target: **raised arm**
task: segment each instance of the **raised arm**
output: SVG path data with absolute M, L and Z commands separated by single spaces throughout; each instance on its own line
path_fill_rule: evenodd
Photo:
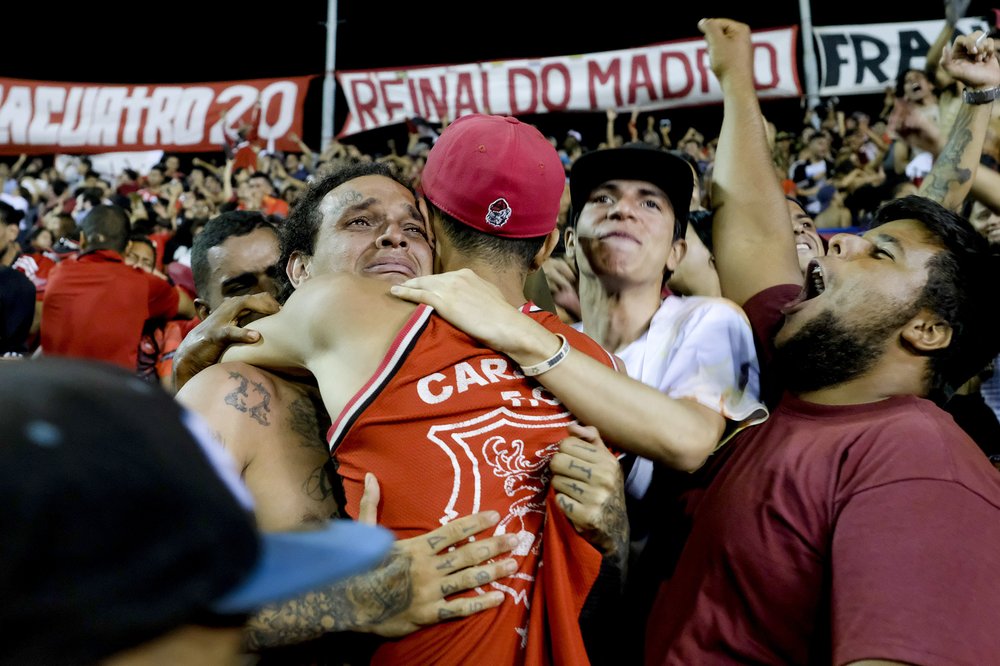
M 198 157 L 192 158 L 192 164 L 208 171 L 221 180 L 223 169 Z
M 772 165 L 765 134 L 765 121 L 760 109 L 753 81 L 753 59 L 749 26 L 727 19 L 704 19 L 698 24 L 708 43 L 711 66 L 721 85 L 724 97 L 724 115 L 716 155 L 712 192 L 714 208 L 713 243 L 723 295 L 741 305 L 753 295 L 772 285 L 790 283 L 801 284 L 802 278 L 786 204 Z
M 919 193 L 953 210 L 958 210 L 972 187 L 990 118 L 993 101 L 972 103 L 963 100 L 944 146 L 937 158 L 931 171 L 921 184 Z M 976 44 L 983 33 L 978 31 L 966 36 L 958 36 L 950 48 L 945 49 L 941 57 L 941 66 L 946 72 L 964 85 L 963 98 L 971 93 L 974 101 L 980 96 L 993 97 L 1000 82 L 1000 64 L 997 60 L 994 39 L 986 38 Z
M 223 187 L 222 194 L 222 198 L 224 202 L 232 201 L 234 197 L 234 192 L 232 183 L 235 161 L 231 158 L 227 158 L 222 176 L 222 183 Z

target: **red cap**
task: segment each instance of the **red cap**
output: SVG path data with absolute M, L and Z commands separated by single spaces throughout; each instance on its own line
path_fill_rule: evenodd
M 538 130 L 512 117 L 474 114 L 459 118 L 445 129 L 429 152 L 421 178 L 421 186 L 426 197 L 444 212 L 475 229 L 498 237 L 525 238 L 547 235 L 556 227 L 561 198 L 565 185 L 565 172 L 556 150 Z

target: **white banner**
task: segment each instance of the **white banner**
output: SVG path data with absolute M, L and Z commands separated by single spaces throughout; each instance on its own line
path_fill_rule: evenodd
M 908 69 L 925 69 L 926 53 L 937 38 L 945 24 L 944 19 L 927 21 L 820 27 L 813 28 L 821 68 L 820 96 L 859 94 L 882 92 L 886 87 L 894 85 L 897 79 Z M 990 30 L 988 22 L 981 18 L 967 18 L 958 20 L 957 29 L 963 35 L 976 30 Z
M 607 108 L 653 110 L 721 102 L 721 91 L 710 68 L 704 39 L 697 38 L 632 49 L 568 56 L 401 69 L 338 71 L 336 75 L 349 107 L 349 114 L 339 137 L 422 117 L 434 123 L 472 113 L 518 115 L 573 111 L 603 111 Z M 755 82 L 761 99 L 801 95 L 796 64 L 796 26 L 753 32 Z

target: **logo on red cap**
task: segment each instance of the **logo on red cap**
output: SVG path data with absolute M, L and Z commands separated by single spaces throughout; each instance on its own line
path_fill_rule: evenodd
M 494 227 L 501 227 L 508 222 L 512 214 L 512 210 L 509 204 L 503 197 L 497 199 L 490 205 L 485 219 L 487 223 Z

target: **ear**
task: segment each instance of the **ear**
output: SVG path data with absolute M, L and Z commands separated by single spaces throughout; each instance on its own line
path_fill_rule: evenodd
M 437 235 L 435 231 L 433 222 L 431 218 L 429 209 L 427 205 L 425 197 L 417 197 L 417 208 L 425 222 L 425 226 L 428 236 L 428 242 L 432 250 L 436 252 L 436 239 Z
M 538 270 L 551 255 L 558 243 L 560 234 L 558 228 L 554 228 L 547 236 L 542 246 L 536 254 L 532 261 L 531 271 Z
M 567 225 L 564 231 L 565 259 L 574 272 L 578 272 L 577 267 L 575 254 L 576 250 L 576 240 L 575 227 Z
M 439 246 L 438 239 L 443 238 L 445 235 L 441 227 L 441 218 L 436 215 L 430 215 L 428 221 L 429 241 L 432 249 L 433 257 L 433 273 L 436 274 L 446 271 L 445 266 L 446 254 L 448 249 L 445 243 Z
M 286 273 L 293 287 L 297 288 L 303 282 L 311 277 L 311 264 L 312 256 L 303 254 L 297 250 L 290 255 L 286 268 Z
M 193 302 L 194 304 L 197 316 L 203 321 L 211 314 L 211 309 L 206 300 L 197 297 Z
M 671 249 L 666 260 L 665 270 L 669 273 L 673 273 L 686 254 L 687 248 L 687 242 L 684 238 L 673 241 Z
M 918 352 L 924 353 L 946 348 L 950 345 L 953 331 L 951 325 L 936 315 L 925 310 L 921 310 L 918 314 L 907 323 L 902 332 L 903 339 L 909 346 Z

